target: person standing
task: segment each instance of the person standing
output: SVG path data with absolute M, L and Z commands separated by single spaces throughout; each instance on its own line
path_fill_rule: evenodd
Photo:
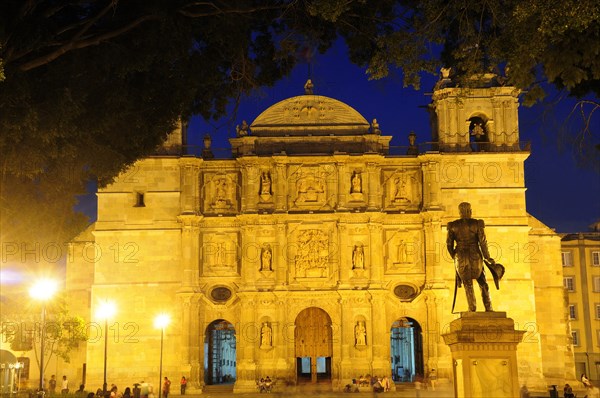
M 63 375 L 63 377 L 61 387 L 61 394 L 65 395 L 68 394 L 69 390 L 68 385 L 68 380 L 66 375 Z
M 429 374 L 429 382 L 431 386 L 432 391 L 435 391 L 436 384 L 437 378 L 437 373 L 435 369 L 431 369 L 430 373 Z
M 56 387 L 57 383 L 56 376 L 54 375 L 52 375 L 50 380 L 49 381 L 49 394 L 51 395 L 55 395 L 56 393 Z
M 165 375 L 162 389 L 162 395 L 164 398 L 168 398 L 168 396 L 170 392 L 170 387 L 171 383 L 169 379 Z
M 484 230 L 484 221 L 471 218 L 472 211 L 470 203 L 464 202 L 459 204 L 460 219 L 448 223 L 447 244 L 447 249 L 453 259 L 457 259 L 456 272 L 461 282 L 464 286 L 470 313 L 476 311 L 476 300 L 473 288 L 473 279 L 477 280 L 480 287 L 483 303 L 487 312 L 493 311 L 488 285 L 486 279 L 482 260 L 485 258 L 490 264 L 495 264 L 494 260 L 490 257 Z
M 187 379 L 184 377 L 186 376 L 182 376 L 180 383 L 180 391 L 181 395 L 185 395 L 187 384 Z

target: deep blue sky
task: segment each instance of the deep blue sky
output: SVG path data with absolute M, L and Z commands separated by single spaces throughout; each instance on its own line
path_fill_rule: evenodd
M 569 100 L 552 112 L 545 112 L 549 108 L 539 105 L 529 108 L 523 106 L 519 107 L 520 141 L 531 141 L 531 155 L 525 163 L 525 171 L 527 191 L 526 196 L 528 212 L 558 232 L 579 232 L 588 230 L 588 226 L 600 218 L 600 175 L 589 169 L 578 168 L 570 147 L 560 150 L 559 129 L 575 100 Z M 390 77 L 375 81 L 369 81 L 363 69 L 348 62 L 344 46 L 336 46 L 324 55 L 316 55 L 311 65 L 311 77 L 315 87 L 313 93 L 334 98 L 350 105 L 370 121 L 377 117 L 383 135 L 393 135 L 392 145 L 407 145 L 407 135 L 412 130 L 416 131 L 418 143 L 432 140 L 428 114 L 423 107 L 430 103 L 430 97 L 426 94 L 431 92 L 437 77 L 424 74 L 420 92 L 410 88 L 403 88 L 401 76 L 394 71 Z M 209 133 L 213 138 L 213 148 L 230 148 L 226 138 L 235 137 L 235 126 L 245 120 L 250 124 L 259 114 L 271 105 L 286 98 L 303 94 L 303 86 L 308 76 L 308 64 L 299 64 L 290 76 L 271 88 L 263 89 L 242 100 L 237 111 L 216 122 L 206 123 L 198 119 L 192 120 L 189 131 L 190 143 L 197 143 L 204 134 Z M 596 115 L 592 130 L 596 136 L 600 133 L 600 115 Z M 548 114 L 554 115 L 554 120 L 548 120 Z

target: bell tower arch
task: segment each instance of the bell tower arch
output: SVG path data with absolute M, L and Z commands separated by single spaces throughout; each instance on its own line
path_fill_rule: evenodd
M 520 90 L 510 86 L 504 86 L 501 79 L 493 74 L 486 74 L 473 79 L 473 84 L 469 87 L 459 87 L 449 76 L 446 69 L 433 91 L 431 107 L 434 141 L 438 141 L 440 150 L 447 152 L 468 152 L 475 151 L 500 152 L 519 149 L 518 107 Z

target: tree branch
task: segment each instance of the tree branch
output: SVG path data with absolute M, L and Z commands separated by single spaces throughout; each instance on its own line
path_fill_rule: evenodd
M 84 40 L 78 41 L 79 42 L 70 41 L 64 44 L 59 48 L 52 52 L 43 56 L 34 59 L 23 64 L 18 68 L 22 71 L 28 71 L 48 63 L 54 60 L 68 52 L 76 49 L 80 49 L 99 44 L 106 41 L 123 34 L 133 29 L 144 22 L 152 20 L 157 20 L 160 18 L 155 15 L 147 15 L 133 21 L 127 25 L 115 30 Z

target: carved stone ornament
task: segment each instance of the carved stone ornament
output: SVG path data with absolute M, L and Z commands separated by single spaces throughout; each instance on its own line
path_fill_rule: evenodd
M 298 277 L 327 277 L 327 267 L 329 256 L 329 240 L 327 234 L 320 230 L 315 229 L 301 231 L 298 237 L 298 246 L 297 253 L 295 257 L 296 273 Z
M 394 294 L 403 301 L 411 301 L 416 297 L 418 292 L 417 291 L 413 286 L 405 284 L 400 284 L 394 288 Z
M 229 300 L 231 298 L 232 294 L 231 290 L 229 288 L 220 286 L 222 287 L 217 287 L 212 290 L 210 294 L 211 298 L 216 302 L 225 302 Z

